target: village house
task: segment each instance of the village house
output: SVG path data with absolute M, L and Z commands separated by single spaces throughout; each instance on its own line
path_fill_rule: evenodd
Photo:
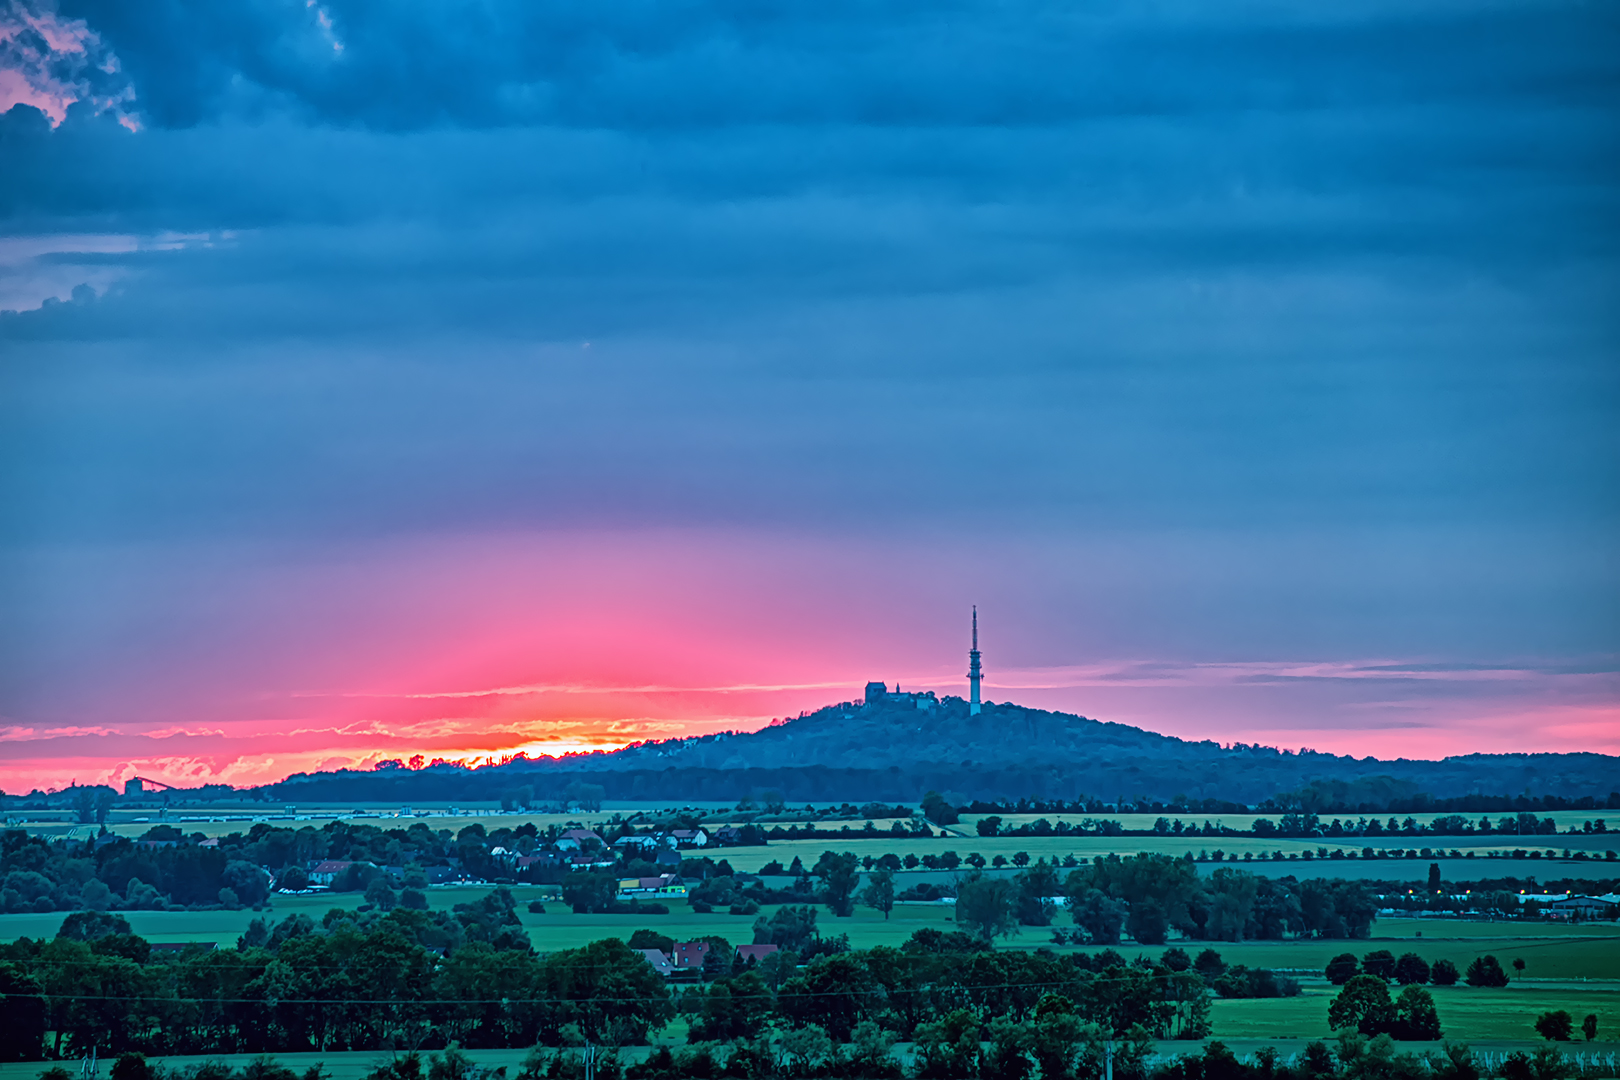
M 649 852 L 655 850 L 659 845 L 659 840 L 657 836 L 650 834 L 628 834 L 616 840 L 613 845 L 617 849 L 624 851 L 635 851 Z
M 677 874 L 664 874 L 654 877 L 627 878 L 619 880 L 618 897 L 625 898 L 671 899 L 678 900 L 685 899 L 689 892 Z
M 675 954 L 673 958 L 676 969 L 681 970 L 701 970 L 705 959 L 708 955 L 711 948 L 710 942 L 705 941 L 682 942 L 675 946 Z
M 564 831 L 559 837 L 555 846 L 561 851 L 576 851 L 598 849 L 606 849 L 608 846 L 602 837 L 593 830 L 576 828 Z
M 669 956 L 659 949 L 640 949 L 639 951 L 662 977 L 669 978 L 675 974 L 675 968 Z
M 308 872 L 308 878 L 311 885 L 330 887 L 336 879 L 355 864 L 349 860 L 324 860 L 313 865 Z
M 567 857 L 566 864 L 570 871 L 586 871 L 601 868 L 610 868 L 615 865 L 615 860 L 611 853 L 605 850 L 599 850 L 595 852 L 578 852 Z

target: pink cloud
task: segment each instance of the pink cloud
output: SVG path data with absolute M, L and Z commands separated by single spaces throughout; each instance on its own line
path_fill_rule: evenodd
M 11 0 L 0 14 L 0 113 L 19 103 L 32 106 L 44 113 L 55 127 L 65 119 L 68 107 L 79 101 L 89 101 L 98 114 L 112 109 L 127 128 L 138 130 L 138 120 L 123 107 L 134 99 L 134 90 L 126 81 L 114 92 L 106 77 L 119 73 L 119 60 L 82 19 L 64 19 L 51 10 L 32 10 L 20 0 Z

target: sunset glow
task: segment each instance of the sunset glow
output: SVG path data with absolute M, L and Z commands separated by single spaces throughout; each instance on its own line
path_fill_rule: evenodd
M 970 611 L 980 612 L 986 696 L 1182 736 L 1378 757 L 1620 750 L 1620 453 L 1613 167 L 1614 18 L 1600 5 L 1435 5 L 1357 10 L 1033 5 L 720 7 L 499 5 L 472 17 L 435 5 L 82 5 L 0 0 L 0 787 L 9 793 L 129 778 L 247 784 L 419 755 L 471 763 L 742 729 L 856 697 L 867 680 L 964 695 Z

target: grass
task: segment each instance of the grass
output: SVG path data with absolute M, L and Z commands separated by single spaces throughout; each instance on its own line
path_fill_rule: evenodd
M 1541 1012 L 1566 1009 L 1577 1021 L 1589 1014 L 1598 1015 L 1598 1039 L 1593 1047 L 1611 1051 L 1620 1039 L 1620 990 L 1611 985 L 1592 989 L 1543 988 L 1531 983 L 1519 983 L 1499 991 L 1466 987 L 1432 988 L 1445 1039 L 1475 1043 L 1500 1040 L 1540 1041 L 1532 1023 Z M 1288 999 L 1218 1000 L 1212 1004 L 1213 1035 L 1218 1038 L 1269 1040 L 1331 1038 L 1326 1015 L 1335 991 L 1324 985 Z

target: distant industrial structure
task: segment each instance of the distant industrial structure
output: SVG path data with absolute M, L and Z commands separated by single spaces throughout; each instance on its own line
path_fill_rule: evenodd
M 141 795 L 149 791 L 155 792 L 161 790 L 165 791 L 174 790 L 171 785 L 145 777 L 135 776 L 125 781 L 124 792 L 125 797 Z

